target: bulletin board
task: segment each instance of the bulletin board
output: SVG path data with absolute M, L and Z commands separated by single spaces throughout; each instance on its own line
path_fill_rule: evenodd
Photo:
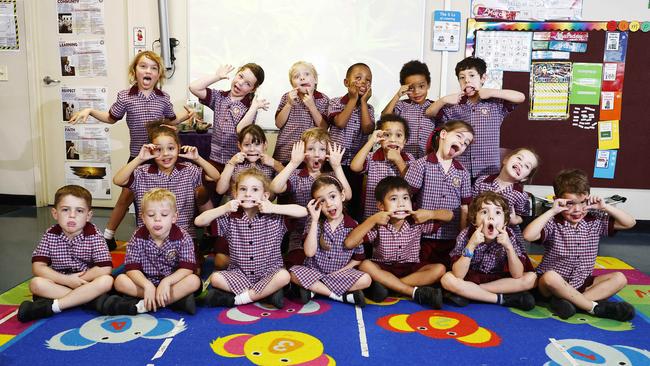
M 621 113 L 619 123 L 619 145 L 613 179 L 594 178 L 594 169 L 596 162 L 596 152 L 599 144 L 597 127 L 576 126 L 575 116 L 570 115 L 572 104 L 568 106 L 568 117 L 563 119 L 530 119 L 530 93 L 531 71 L 504 71 L 502 77 L 502 88 L 520 91 L 526 95 L 526 101 L 505 119 L 501 127 L 501 147 L 510 149 L 525 146 L 533 147 L 541 157 L 541 164 L 532 184 L 552 185 L 553 178 L 561 169 L 576 168 L 584 170 L 590 177 L 591 186 L 596 187 L 650 189 L 650 165 L 647 160 L 650 156 L 650 100 L 647 89 L 650 84 L 650 72 L 648 68 L 650 57 L 650 34 L 647 23 L 631 32 L 627 27 L 628 22 L 560 22 L 525 22 L 477 21 L 469 19 L 467 30 L 466 56 L 474 55 L 477 31 L 535 32 L 540 31 L 565 31 L 588 32 L 588 38 L 585 52 L 570 52 L 569 60 L 532 60 L 537 61 L 570 61 L 574 63 L 603 63 L 607 31 L 621 26 L 627 30 L 627 49 L 624 66 L 624 80 L 620 102 Z M 595 109 L 600 112 L 598 104 Z

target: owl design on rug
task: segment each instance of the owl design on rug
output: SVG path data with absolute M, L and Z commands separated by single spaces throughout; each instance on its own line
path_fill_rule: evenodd
M 650 353 L 646 350 L 636 348 L 622 345 L 616 345 L 610 346 L 594 341 L 578 339 L 553 340 L 545 348 L 546 355 L 552 360 L 545 363 L 544 366 L 560 366 L 583 365 L 587 364 L 592 365 L 623 365 L 627 366 L 644 365 L 650 365 Z
M 313 300 L 304 305 L 285 298 L 285 304 L 284 308 L 280 309 L 262 304 L 258 302 L 253 303 L 222 310 L 218 316 L 219 322 L 223 324 L 233 324 L 237 325 L 252 324 L 264 319 L 284 319 L 296 315 L 318 315 L 326 312 L 332 307 L 328 303 L 318 300 Z
M 632 322 L 623 322 L 611 319 L 601 318 L 585 313 L 577 313 L 567 319 L 562 319 L 553 313 L 552 311 L 545 307 L 535 306 L 535 308 L 529 311 L 525 311 L 513 308 L 510 308 L 510 311 L 523 317 L 533 319 L 545 319 L 549 318 L 566 323 L 573 324 L 584 324 L 607 331 L 629 331 L 634 329 Z

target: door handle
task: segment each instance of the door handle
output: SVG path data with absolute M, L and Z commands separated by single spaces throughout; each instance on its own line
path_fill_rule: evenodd
M 57 84 L 61 82 L 61 81 L 57 79 L 53 79 L 48 75 L 43 78 L 43 82 L 47 85 L 54 84 L 52 83 L 57 83 Z

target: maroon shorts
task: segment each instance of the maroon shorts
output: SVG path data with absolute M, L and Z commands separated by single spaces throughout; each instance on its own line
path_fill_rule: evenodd
M 512 276 L 508 273 L 503 272 L 501 273 L 484 273 L 472 270 L 468 270 L 468 271 L 464 279 L 465 281 L 472 282 L 478 285 L 495 281 L 504 278 L 509 278 Z
M 229 247 L 228 243 L 225 238 L 221 237 L 222 236 L 217 236 L 214 240 L 214 247 L 215 253 L 229 255 Z
M 376 262 L 372 261 L 377 265 L 383 270 L 391 273 L 397 277 L 400 278 L 407 276 L 417 271 L 427 264 L 422 262 L 416 263 L 397 263 L 389 264 Z
M 304 249 L 300 248 L 301 249 L 295 249 L 291 251 L 290 251 L 285 255 L 284 256 L 284 264 L 286 269 L 289 269 L 295 265 L 303 265 L 306 258 L 306 256 L 304 252 Z
M 440 263 L 444 265 L 448 271 L 451 269 L 451 259 L 449 255 L 457 243 L 454 239 L 423 239 L 421 240 L 420 261 L 423 263 Z
M 583 285 L 576 289 L 580 292 L 581 293 L 582 293 L 586 291 L 586 289 L 594 283 L 595 276 L 591 275 L 587 277 L 584 282 Z

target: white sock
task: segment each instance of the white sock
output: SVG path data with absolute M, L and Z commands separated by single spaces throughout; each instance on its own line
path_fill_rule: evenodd
M 252 300 L 250 296 L 248 291 L 246 291 L 242 293 L 235 296 L 234 303 L 236 305 L 242 305 L 247 304 L 252 302 Z
M 413 293 L 412 294 L 412 298 L 415 299 L 415 293 L 418 287 L 414 287 Z
M 330 293 L 329 298 L 340 302 L 343 302 L 343 297 L 335 294 L 335 293 L 331 292 L 333 293 Z
M 144 299 L 142 299 L 135 305 L 137 310 L 138 315 L 139 314 L 143 313 L 147 313 L 148 311 L 146 308 L 145 304 Z
M 110 229 L 106 228 L 103 235 L 105 239 L 110 239 L 114 238 L 115 231 Z
M 61 308 L 60 310 L 58 299 L 54 299 L 56 300 L 53 300 L 52 307 L 51 307 L 53 312 L 55 313 L 59 313 L 61 312 Z
M 594 315 L 594 311 L 595 307 L 599 304 L 596 302 L 592 301 L 592 306 L 591 310 L 588 311 L 589 314 Z

